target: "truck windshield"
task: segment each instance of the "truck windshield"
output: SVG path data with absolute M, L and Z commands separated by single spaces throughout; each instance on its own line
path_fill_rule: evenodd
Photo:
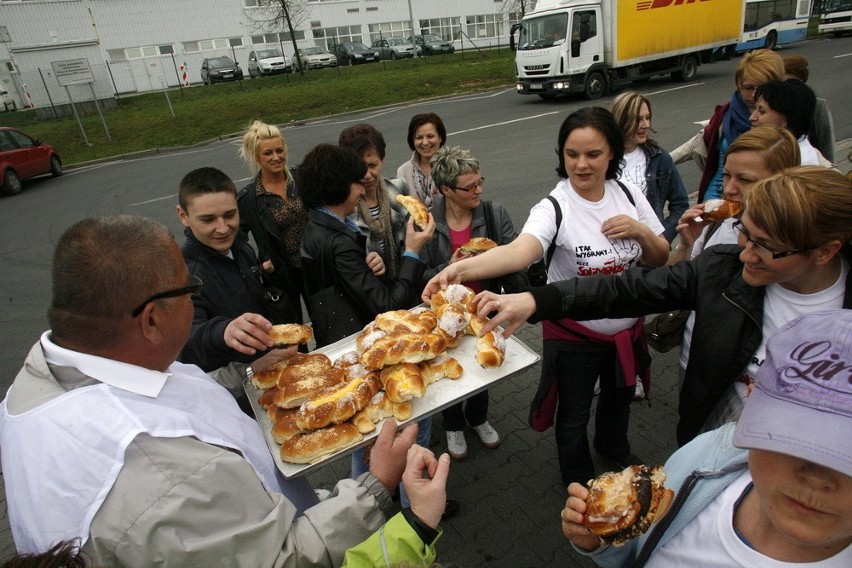
M 519 50 L 531 50 L 544 48 L 563 43 L 565 39 L 567 31 L 568 17 L 568 13 L 559 13 L 530 19 L 523 22 L 520 31 Z

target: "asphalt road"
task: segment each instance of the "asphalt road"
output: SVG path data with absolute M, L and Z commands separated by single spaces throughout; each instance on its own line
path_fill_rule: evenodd
M 250 172 L 237 156 L 238 139 L 228 139 L 184 150 L 75 167 L 58 179 L 44 178 L 27 184 L 22 195 L 0 199 L 0 337 L 0 384 L 5 394 L 29 349 L 47 326 L 46 311 L 50 296 L 50 263 L 54 246 L 62 231 L 84 217 L 118 214 L 133 214 L 151 217 L 169 226 L 177 236 L 183 231 L 175 213 L 177 183 L 186 172 L 200 166 L 215 166 L 229 174 L 240 187 L 246 183 Z M 418 112 L 433 111 L 443 118 L 449 134 L 447 142 L 469 148 L 482 162 L 482 174 L 487 178 L 486 197 L 503 203 L 520 229 L 531 206 L 549 192 L 557 181 L 555 147 L 558 126 L 567 114 L 590 103 L 575 97 L 544 102 L 537 97 L 520 96 L 512 89 L 414 103 L 286 125 L 284 131 L 289 147 L 291 163 L 298 163 L 308 150 L 320 142 L 335 143 L 341 129 L 358 122 L 371 122 L 384 134 L 388 145 L 384 174 L 392 176 L 397 166 L 411 157 L 405 139 L 409 118 Z M 708 118 L 716 105 L 727 100 L 733 88 L 733 72 L 738 59 L 700 67 L 697 81 L 679 84 L 662 78 L 635 85 L 652 100 L 655 137 L 664 148 L 672 149 L 698 131 L 694 122 Z M 780 50 L 781 54 L 799 53 L 809 58 L 811 70 L 810 86 L 832 106 L 837 141 L 852 138 L 852 105 L 843 102 L 848 97 L 852 38 L 814 40 Z M 6 520 L 0 518 L 0 557 L 5 557 L 13 550 Z M 688 190 L 694 190 L 698 181 L 698 169 L 685 163 L 680 169 Z M 658 459 L 664 459 L 670 440 L 656 439 Z M 516 396 L 521 407 L 529 402 L 526 394 L 507 393 L 507 401 Z M 5 518 L 5 495 L 0 487 L 0 514 Z M 596 102 L 607 107 L 613 95 Z M 656 435 L 649 430 L 648 440 Z

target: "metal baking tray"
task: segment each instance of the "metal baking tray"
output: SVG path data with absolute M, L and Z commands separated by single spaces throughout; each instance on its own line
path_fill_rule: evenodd
M 476 336 L 465 336 L 457 347 L 447 350 L 448 355 L 456 358 L 464 369 L 460 379 L 442 379 L 428 386 L 426 394 L 422 398 L 412 400 L 412 418 L 400 423 L 401 426 L 414 422 L 438 412 L 460 401 L 489 388 L 512 375 L 536 363 L 541 358 L 538 354 L 514 336 L 507 339 L 505 360 L 501 368 L 483 369 L 475 360 Z M 377 436 L 383 422 L 378 423 L 376 430 L 364 436 L 363 440 L 312 464 L 291 464 L 281 460 L 279 448 L 271 433 L 272 425 L 267 413 L 257 402 L 262 392 L 249 381 L 244 381 L 244 388 L 276 464 L 286 479 L 304 475 L 316 470 L 328 462 L 339 459 L 366 445 Z M 313 352 L 325 354 L 333 361 L 343 354 L 354 350 L 356 334 Z

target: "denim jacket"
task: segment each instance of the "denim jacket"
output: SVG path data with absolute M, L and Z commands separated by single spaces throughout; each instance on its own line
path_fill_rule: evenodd
M 664 236 L 670 244 L 677 234 L 676 227 L 681 216 L 689 206 L 687 193 L 677 169 L 669 153 L 656 146 L 644 144 L 643 149 L 645 153 L 647 166 L 646 172 L 647 186 L 646 196 L 654 211 L 664 227 Z M 664 216 L 664 206 L 668 203 L 668 215 Z

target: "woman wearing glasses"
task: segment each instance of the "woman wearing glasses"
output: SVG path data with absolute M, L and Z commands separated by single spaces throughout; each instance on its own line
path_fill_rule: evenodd
M 428 268 L 425 274 L 426 279 L 436 274 L 446 266 L 470 256 L 459 247 L 475 237 L 487 237 L 500 244 L 511 242 L 517 235 L 509 215 L 500 203 L 482 201 L 485 178 L 481 176 L 480 163 L 469 151 L 458 146 L 442 147 L 431 160 L 432 179 L 442 197 L 434 201 L 431 211 L 435 221 L 435 234 L 423 250 L 423 258 Z M 447 437 L 448 451 L 455 460 L 467 458 L 467 446 L 464 434 L 465 425 L 469 424 L 487 448 L 496 448 L 500 443 L 500 437 L 487 420 L 489 397 L 486 390 L 443 411 L 443 422 Z M 501 282 L 476 280 L 463 283 L 477 292 L 487 289 L 500 293 Z M 517 286 L 508 292 L 521 291 Z
M 669 246 L 654 210 L 638 189 L 619 186 L 616 180 L 624 151 L 624 136 L 610 113 L 601 107 L 588 107 L 570 114 L 560 126 L 557 143 L 559 181 L 550 195 L 560 208 L 562 221 L 557 226 L 555 204 L 546 198 L 534 206 L 518 239 L 473 258 L 453 262 L 431 281 L 424 292 L 424 300 L 448 282 L 481 280 L 521 270 L 549 254 L 550 243 L 555 243 L 548 273 L 549 281 L 573 278 L 584 280 L 595 274 L 619 274 L 640 262 L 647 266 L 661 266 L 668 257 Z M 596 476 L 587 433 L 595 383 L 600 376 L 601 393 L 597 404 L 594 446 L 598 453 L 621 465 L 632 460 L 628 437 L 629 407 L 634 398 L 636 376 L 648 367 L 648 355 L 642 340 L 642 320 L 638 315 L 615 320 L 600 312 L 591 318 L 566 318 L 560 315 L 543 322 L 542 392 L 557 388 L 556 437 L 562 481 L 566 486 L 573 481 L 584 483 Z M 491 299 L 498 296 L 486 292 Z
M 744 200 L 745 210 L 737 226 L 738 245 L 714 245 L 694 259 L 656 269 L 632 268 L 621 278 L 604 277 L 565 280 L 513 296 L 482 295 L 479 299 L 479 313 L 500 312 L 484 329 L 502 323 L 511 333 L 530 316 L 535 320 L 566 316 L 578 318 L 637 316 L 677 309 L 692 309 L 696 314 L 689 356 L 679 402 L 678 442 L 682 445 L 695 437 L 727 390 L 736 382 L 750 383 L 764 360 L 765 339 L 794 318 L 814 311 L 840 308 L 852 310 L 852 281 L 849 268 L 852 251 L 852 181 L 835 171 L 817 166 L 793 167 L 753 185 Z

